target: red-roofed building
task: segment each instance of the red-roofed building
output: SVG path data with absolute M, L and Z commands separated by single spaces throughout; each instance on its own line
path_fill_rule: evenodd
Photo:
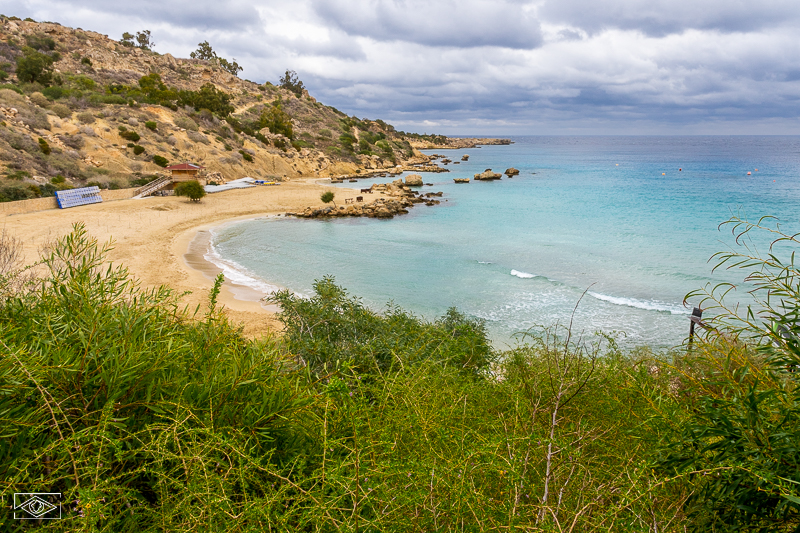
M 198 180 L 198 172 L 206 167 L 196 164 L 187 162 L 169 166 L 164 169 L 171 171 L 172 179 L 172 183 L 177 183 L 194 180 Z

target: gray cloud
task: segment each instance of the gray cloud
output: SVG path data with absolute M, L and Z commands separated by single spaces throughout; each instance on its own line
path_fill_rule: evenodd
M 475 0 L 464 2 L 449 0 L 434 2 L 423 0 L 313 0 L 312 3 L 317 14 L 327 22 L 335 25 L 349 34 L 367 37 L 380 41 L 406 41 L 434 46 L 468 47 L 493 46 L 512 48 L 537 48 L 542 42 L 539 22 L 523 4 L 501 1 Z
M 276 81 L 287 67 L 295 70 L 318 99 L 358 117 L 384 118 L 406 130 L 421 129 L 451 133 L 684 133 L 800 133 L 800 3 L 793 1 L 650 0 L 501 0 L 428 1 L 414 0 L 270 0 L 215 2 L 209 0 L 123 3 L 61 0 L 7 0 L 0 10 L 6 14 L 55 21 L 119 37 L 124 31 L 152 30 L 158 51 L 184 57 L 201 41 L 208 40 L 220 55 L 236 58 L 245 67 L 244 76 L 255 81 Z
M 88 13 L 121 17 L 127 22 L 138 21 L 178 28 L 190 28 L 194 31 L 208 30 L 219 31 L 237 31 L 259 24 L 259 13 L 250 2 L 242 0 L 228 0 L 221 2 L 202 0 L 189 2 L 179 1 L 138 0 L 134 2 L 111 2 L 103 0 L 82 0 L 78 3 L 67 0 L 51 0 L 45 3 L 40 0 L 25 2 L 35 12 L 60 12 L 69 18 L 71 13 L 78 16 Z
M 594 33 L 613 28 L 639 31 L 651 36 L 662 36 L 691 29 L 717 30 L 723 32 L 750 32 L 798 20 L 798 3 L 793 0 L 766 0 L 759 2 L 749 2 L 741 0 L 649 0 L 645 2 L 638 0 L 546 0 L 541 7 L 538 14 L 545 20 L 566 24 Z

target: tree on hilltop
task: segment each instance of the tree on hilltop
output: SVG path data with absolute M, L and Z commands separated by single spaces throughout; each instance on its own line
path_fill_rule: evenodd
M 207 40 L 198 44 L 198 49 L 195 51 L 190 53 L 190 58 L 211 61 L 216 63 L 224 70 L 237 77 L 238 73 L 244 69 L 236 62 L 235 58 L 231 61 L 228 60 L 217 55 Z
M 123 46 L 130 47 L 137 47 L 144 50 L 152 50 L 156 43 L 152 41 L 151 30 L 145 30 L 143 31 L 137 32 L 135 36 L 128 32 L 124 32 L 120 41 Z
M 305 89 L 303 82 L 299 80 L 297 73 L 293 70 L 287 69 L 283 77 L 280 78 L 279 83 L 280 87 L 287 89 L 299 97 L 300 97 Z
M 212 60 L 217 57 L 211 46 L 207 40 L 198 44 L 198 49 L 195 51 L 190 53 L 190 57 L 193 59 L 208 60 Z

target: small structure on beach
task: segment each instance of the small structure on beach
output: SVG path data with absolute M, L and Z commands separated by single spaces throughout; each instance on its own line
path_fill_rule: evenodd
M 169 166 L 164 169 L 171 172 L 171 178 L 173 183 L 178 183 L 195 180 L 199 181 L 198 174 L 200 170 L 204 169 L 203 166 L 188 162 Z
M 133 198 L 140 198 L 152 195 L 158 195 L 171 194 L 177 184 L 194 180 L 198 181 L 202 185 L 206 185 L 207 179 L 201 179 L 198 173 L 206 167 L 196 164 L 187 162 L 166 167 L 164 168 L 172 173 L 169 176 L 163 175 L 139 188 L 135 193 Z

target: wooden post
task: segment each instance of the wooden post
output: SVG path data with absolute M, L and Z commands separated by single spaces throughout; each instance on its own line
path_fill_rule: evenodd
M 701 320 L 703 311 L 699 308 L 695 307 L 690 317 L 690 325 L 688 345 L 689 350 L 691 350 L 693 344 L 693 340 L 695 328 L 695 324 L 701 324 L 702 326 Z

